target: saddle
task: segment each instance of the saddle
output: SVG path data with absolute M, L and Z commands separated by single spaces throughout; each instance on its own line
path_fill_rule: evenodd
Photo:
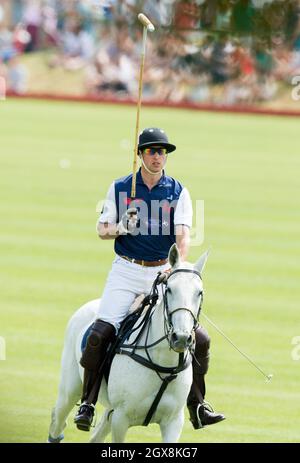
M 138 326 L 140 329 L 138 337 L 142 334 L 143 328 L 146 324 L 148 319 L 147 313 L 150 313 L 152 308 L 156 303 L 158 296 L 150 293 L 149 295 L 143 296 L 141 301 L 141 295 L 136 299 L 131 307 L 131 311 L 122 322 L 115 341 L 109 345 L 104 362 L 102 365 L 104 369 L 104 376 L 107 382 L 112 362 L 115 355 L 118 351 L 119 347 L 124 344 L 135 330 L 134 327 L 139 319 L 141 317 L 141 322 Z M 81 345 L 81 351 L 85 350 L 87 339 L 93 326 L 93 322 L 88 328 L 84 334 Z

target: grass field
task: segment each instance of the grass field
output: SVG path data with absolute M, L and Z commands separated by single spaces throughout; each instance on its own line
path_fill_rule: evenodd
M 299 123 L 297 119 L 190 112 L 181 110 L 142 108 L 142 126 L 162 126 L 179 149 L 168 158 L 168 174 L 179 178 L 190 190 L 193 200 L 205 200 L 205 239 L 202 247 L 191 247 L 190 260 L 194 261 L 209 245 L 212 249 L 204 278 L 206 292 L 204 312 L 267 372 L 275 375 L 269 384 L 211 327 L 204 322 L 212 338 L 211 365 L 207 379 L 207 398 L 217 410 L 226 414 L 227 421 L 201 431 L 194 431 L 187 418 L 180 442 L 300 442 L 300 362 L 292 358 L 293 338 L 300 335 L 299 301 L 300 293 L 299 199 L 300 195 L 299 170 L 300 164 Z M 6 340 L 6 360 L 0 361 L 0 442 L 46 442 L 51 409 L 56 399 L 64 331 L 69 318 L 78 307 L 101 293 L 113 256 L 112 242 L 99 241 L 95 233 L 96 203 L 103 198 L 112 179 L 130 173 L 135 117 L 135 108 L 100 105 L 12 100 L 0 102 L 1 223 L 0 242 L 1 264 L 0 336 Z M 130 442 L 160 442 L 159 426 L 152 426 L 132 428 L 127 435 Z M 65 432 L 66 442 L 87 442 L 88 434 L 77 431 L 73 422 L 74 409 Z

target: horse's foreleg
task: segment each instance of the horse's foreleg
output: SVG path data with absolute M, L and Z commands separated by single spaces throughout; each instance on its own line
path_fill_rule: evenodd
M 123 411 L 119 410 L 114 410 L 112 413 L 111 426 L 112 438 L 112 442 L 115 443 L 123 443 L 125 439 L 126 433 L 128 429 L 129 425 L 128 419 L 127 418 Z
M 100 421 L 97 425 L 93 433 L 90 443 L 102 443 L 104 442 L 106 437 L 109 433 L 111 430 L 111 424 L 112 410 L 110 410 L 106 409 L 104 412 Z
M 182 430 L 184 423 L 184 409 L 182 409 L 177 416 L 175 416 L 172 420 L 168 419 L 168 421 L 163 421 L 160 423 L 160 427 L 162 438 L 162 442 L 165 443 L 175 443 L 179 440 Z

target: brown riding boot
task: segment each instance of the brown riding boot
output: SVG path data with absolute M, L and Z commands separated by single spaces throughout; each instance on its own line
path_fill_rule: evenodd
M 95 322 L 87 339 L 87 343 L 82 356 L 80 363 L 84 368 L 83 395 L 82 393 L 81 405 L 74 419 L 75 424 L 79 430 L 89 431 L 93 420 L 95 406 L 98 396 L 104 371 L 104 367 L 106 354 L 109 344 L 115 339 L 115 328 L 110 324 L 99 319 L 95 321 Z
M 207 425 L 214 424 L 225 419 L 225 416 L 214 412 L 210 405 L 204 402 L 205 393 L 206 393 L 205 381 L 204 377 L 208 370 L 209 360 L 209 355 L 210 339 L 205 329 L 199 326 L 195 332 L 196 343 L 195 350 L 195 357 L 193 360 L 193 381 L 187 401 L 187 406 L 189 411 L 190 417 L 194 429 L 199 429 Z

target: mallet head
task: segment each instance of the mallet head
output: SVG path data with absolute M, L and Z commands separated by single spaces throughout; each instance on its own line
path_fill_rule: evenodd
M 155 29 L 154 25 L 151 22 L 143 13 L 140 13 L 138 16 L 138 20 L 142 23 L 144 27 L 147 27 L 147 30 L 151 32 L 153 32 Z

